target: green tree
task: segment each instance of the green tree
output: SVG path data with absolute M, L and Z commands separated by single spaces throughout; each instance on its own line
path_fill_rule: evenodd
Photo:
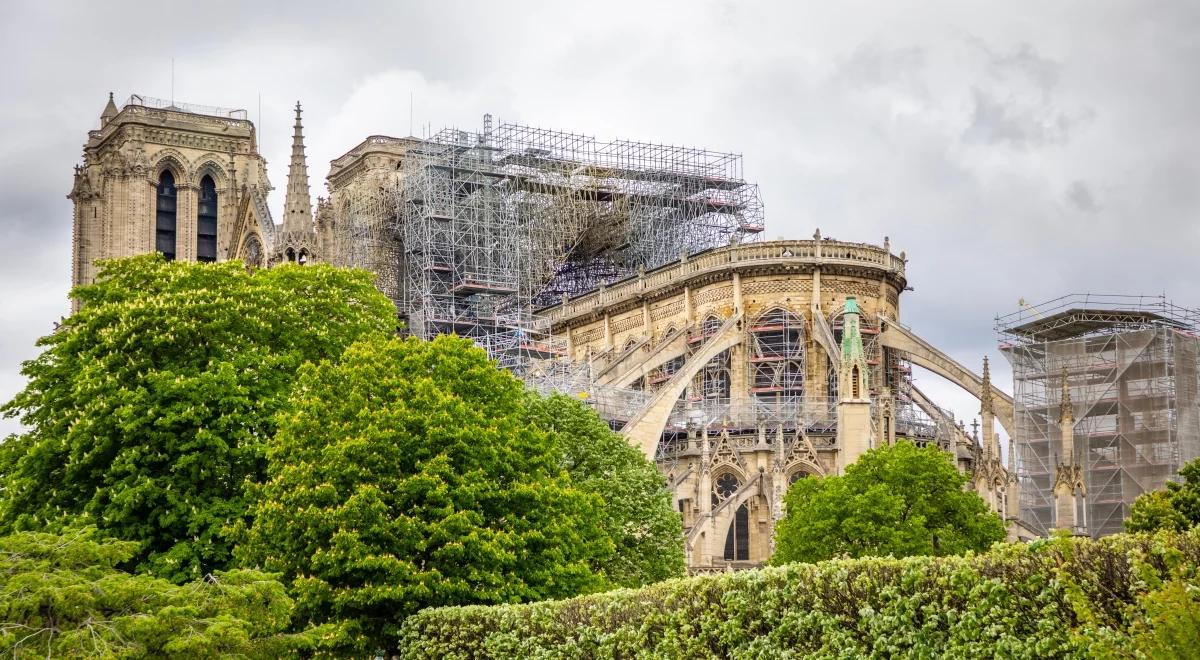
M 1180 470 L 1181 482 L 1167 482 L 1165 489 L 1144 493 L 1135 500 L 1131 509 L 1130 516 L 1125 522 L 1125 529 L 1130 532 L 1165 530 L 1184 530 L 1200 524 L 1200 459 L 1195 459 L 1184 465 Z
M 814 562 L 842 555 L 854 557 L 875 556 L 949 555 L 984 549 L 1006 537 L 1003 522 L 976 493 L 964 490 L 968 478 L 957 470 L 945 453 L 932 446 L 919 448 L 906 440 L 870 451 L 846 469 L 845 476 L 798 480 L 785 495 L 786 514 L 776 526 L 773 563 Z
M 428 606 L 476 603 L 507 603 L 558 597 L 597 590 L 606 585 L 591 567 L 614 552 L 598 521 L 599 497 L 574 488 L 559 465 L 558 447 L 550 434 L 528 423 L 527 396 L 519 379 L 495 367 L 483 352 L 464 339 L 442 336 L 430 341 L 371 338 L 353 345 L 339 360 L 301 367 L 298 385 L 268 451 L 269 473 L 239 555 L 247 562 L 286 574 L 302 621 L 341 621 L 345 637 L 340 653 L 357 654 L 394 646 L 400 623 L 413 612 Z
M 285 634 L 293 604 L 275 577 L 254 571 L 218 572 L 202 580 L 180 586 L 150 575 L 130 575 L 114 568 L 138 553 L 139 544 L 101 539 L 93 528 L 67 529 L 62 535 L 23 531 L 0 539 L 0 654 L 11 658 L 54 657 L 250 657 L 275 658 L 309 646 L 325 631 L 311 629 L 302 634 Z
M 142 544 L 132 559 L 136 567 L 179 582 L 230 566 L 232 543 L 221 530 L 247 514 L 244 482 L 260 480 L 265 470 L 265 442 L 274 432 L 273 415 L 285 399 L 299 367 L 307 361 L 335 357 L 362 334 L 395 330 L 394 307 L 374 288 L 369 274 L 323 266 L 287 266 L 249 274 L 239 262 L 200 264 L 166 261 L 158 254 L 106 262 L 96 282 L 72 292 L 84 305 L 55 332 L 38 341 L 45 352 L 22 366 L 29 385 L 2 409 L 7 416 L 19 416 L 29 431 L 0 445 L 0 532 L 54 525 L 64 517 L 85 519 L 113 536 Z
M 1192 525 L 1173 505 L 1171 493 L 1164 489 L 1144 493 L 1136 498 L 1131 508 L 1130 516 L 1123 522 L 1127 532 L 1134 532 L 1165 530 L 1183 531 Z
M 593 568 L 615 586 L 636 587 L 665 579 L 684 575 L 685 567 L 681 516 L 672 508 L 671 495 L 656 467 L 585 405 L 567 396 L 557 395 L 546 397 L 530 395 L 531 420 L 539 427 L 553 432 L 560 448 L 561 463 L 579 489 L 602 496 L 605 505 L 599 509 L 598 523 L 615 545 L 615 555 L 597 563 Z

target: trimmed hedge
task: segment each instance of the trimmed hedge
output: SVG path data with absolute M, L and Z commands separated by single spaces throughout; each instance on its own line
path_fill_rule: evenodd
M 668 581 L 643 588 L 524 605 L 451 607 L 425 610 L 409 618 L 402 628 L 400 646 L 404 658 L 620 658 L 973 657 L 1199 657 L 1200 636 L 1200 531 L 1116 536 L 1097 542 L 1066 538 L 1040 540 L 1027 545 L 997 545 L 990 552 L 976 556 L 846 559 Z

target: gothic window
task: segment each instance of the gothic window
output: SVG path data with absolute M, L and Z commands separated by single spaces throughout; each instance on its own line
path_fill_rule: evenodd
M 295 262 L 296 258 L 295 251 L 291 248 L 287 248 L 285 255 L 288 262 Z
M 712 497 L 714 506 L 724 501 L 736 493 L 740 486 L 739 480 L 735 474 L 728 472 L 724 472 L 714 481 Z
M 781 399 L 797 399 L 804 396 L 805 356 L 805 337 L 803 320 L 784 309 L 773 309 L 760 316 L 750 327 L 751 347 L 749 357 L 750 365 L 751 391 L 759 401 L 777 401 Z
M 692 396 L 696 399 L 728 399 L 730 395 L 730 351 L 726 349 L 713 358 L 700 370 L 692 384 Z M 689 338 L 689 355 L 699 351 L 705 342 L 719 331 L 724 323 L 719 317 L 709 316 L 701 323 L 700 332 Z
M 306 249 L 301 249 L 298 256 L 297 260 L 299 264 L 303 266 L 307 263 L 308 259 L 308 254 Z
M 176 256 L 176 200 L 177 194 L 174 176 L 169 170 L 164 170 L 160 176 L 157 188 L 156 205 L 156 236 L 155 249 L 164 255 L 168 261 L 174 260 Z
M 789 477 L 789 484 L 793 484 L 798 481 L 808 476 L 808 474 L 802 470 L 798 470 Z
M 211 176 L 205 175 L 201 181 L 198 206 L 197 237 L 197 260 L 201 262 L 216 262 L 217 233 L 217 205 L 218 197 L 215 184 Z
M 246 241 L 243 248 L 241 257 L 247 268 L 251 272 L 254 270 L 262 267 L 264 258 L 262 246 L 256 236 L 250 236 Z
M 749 561 L 749 512 L 748 503 L 743 503 L 737 510 L 730 525 L 725 544 L 724 557 L 727 561 Z
M 852 383 L 852 395 L 853 399 L 857 400 L 861 398 L 860 379 L 860 373 L 859 368 L 856 364 L 852 369 L 851 375 Z

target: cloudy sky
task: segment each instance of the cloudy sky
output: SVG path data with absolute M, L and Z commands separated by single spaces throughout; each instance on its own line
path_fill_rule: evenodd
M 34 340 L 68 309 L 71 208 L 66 196 L 88 130 L 96 128 L 108 93 L 170 97 L 181 101 L 247 109 L 258 124 L 280 214 L 293 103 L 303 102 L 313 195 L 323 194 L 327 163 L 370 134 L 421 134 L 423 126 L 478 127 L 485 111 L 507 120 L 595 135 L 699 146 L 743 153 L 746 177 L 761 184 L 769 237 L 810 237 L 816 227 L 838 239 L 881 242 L 886 234 L 908 257 L 912 291 L 903 298 L 902 320 L 968 366 L 991 354 L 1001 387 L 1012 388 L 992 331 L 995 315 L 1015 311 L 1020 298 L 1038 302 L 1072 292 L 1166 294 L 1179 304 L 1200 307 L 1197 255 L 1200 238 L 1200 3 L 1188 1 L 936 2 L 470 2 L 169 2 L 144 3 L 0 2 L 0 397 L 6 400 L 23 386 L 18 363 L 35 355 Z M 919 384 L 968 420 L 978 411 L 970 398 L 927 374 Z M 18 429 L 14 420 L 4 420 L 0 434 Z

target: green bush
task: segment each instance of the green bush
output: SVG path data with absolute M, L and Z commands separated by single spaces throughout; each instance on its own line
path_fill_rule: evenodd
M 1200 532 L 1121 535 L 1097 542 L 1068 538 L 1045 539 L 1026 545 L 999 545 L 986 554 L 944 557 L 843 559 L 668 581 L 642 588 L 525 605 L 481 606 L 429 609 L 408 618 L 401 631 L 402 657 L 654 658 L 923 657 L 1159 657 L 1165 649 L 1177 657 L 1200 657 L 1195 626 L 1198 609 L 1196 568 L 1200 561 Z

